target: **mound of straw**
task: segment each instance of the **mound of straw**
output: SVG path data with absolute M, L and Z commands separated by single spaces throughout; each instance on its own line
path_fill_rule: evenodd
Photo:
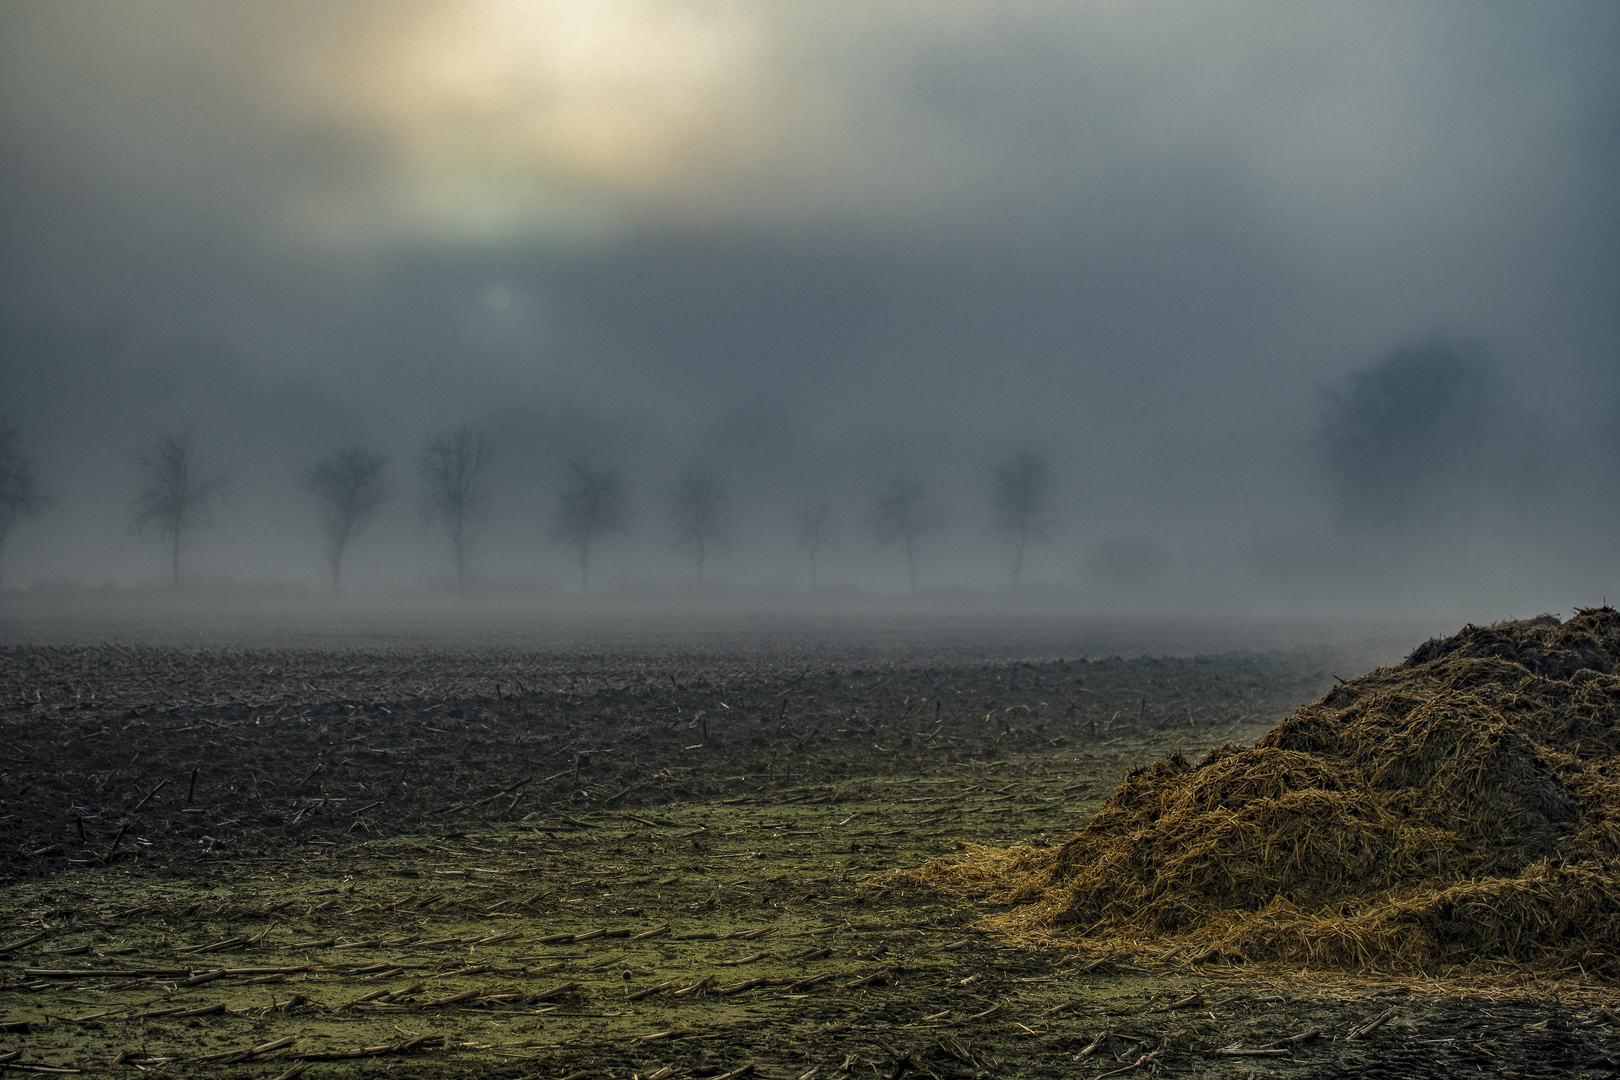
M 1584 610 L 1564 624 L 1550 616 L 1463 631 L 1422 645 L 1399 667 L 1374 670 L 1304 707 L 1250 748 L 1223 744 L 1194 765 L 1178 754 L 1132 772 L 1082 831 L 1059 848 L 971 849 L 966 858 L 890 875 L 885 885 L 927 885 L 1015 906 L 994 920 L 1001 928 L 1060 938 L 1100 951 L 1182 950 L 1188 958 L 1399 974 L 1507 962 L 1620 982 L 1620 683 L 1620 613 L 1608 607 Z

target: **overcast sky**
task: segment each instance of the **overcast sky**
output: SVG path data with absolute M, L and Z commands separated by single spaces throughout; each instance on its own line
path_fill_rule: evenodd
M 321 545 L 297 479 L 306 460 L 350 440 L 390 452 L 400 495 L 357 556 L 356 581 L 415 585 L 443 572 L 443 553 L 411 513 L 411 456 L 425 431 L 471 419 L 496 434 L 500 468 L 482 565 L 487 577 L 568 585 L 569 558 L 546 540 L 546 517 L 569 454 L 626 470 L 636 526 L 608 558 L 618 582 L 678 580 L 662 495 L 678 467 L 701 459 L 729 478 L 738 530 L 722 579 L 749 588 L 797 583 L 792 509 L 831 497 L 848 523 L 834 577 L 856 588 L 898 588 L 893 553 L 876 552 L 860 524 L 875 487 L 902 470 L 926 476 L 949 516 L 926 577 L 934 587 L 985 586 L 1003 573 L 988 504 L 990 464 L 1026 445 L 1049 454 L 1057 483 L 1053 527 L 1032 558 L 1032 578 L 1056 590 L 1100 588 L 1123 549 L 1146 549 L 1154 588 L 1221 601 L 1259 588 L 1283 604 L 1331 597 L 1343 538 L 1312 442 L 1325 390 L 1405 341 L 1451 333 L 1488 346 L 1524 409 L 1553 439 L 1536 529 L 1480 544 L 1504 551 L 1481 598 L 1562 608 L 1620 591 L 1601 531 L 1614 525 L 1620 384 L 1620 8 L 1601 3 L 748 2 L 293 0 L 0 2 L 0 407 L 20 429 L 57 508 L 16 530 L 5 554 L 10 582 L 161 581 L 161 548 L 125 532 L 131 450 L 162 429 L 188 429 L 235 477 L 233 499 L 193 550 L 200 578 L 319 582 Z

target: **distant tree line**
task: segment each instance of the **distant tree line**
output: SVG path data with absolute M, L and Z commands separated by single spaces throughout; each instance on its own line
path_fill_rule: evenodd
M 131 455 L 138 483 L 128 511 L 132 534 L 156 533 L 166 546 L 171 583 L 178 588 L 183 580 L 183 557 L 195 535 L 208 526 L 233 487 L 229 474 L 208 464 L 188 433 L 168 432 Z M 489 472 L 495 456 L 489 435 L 477 425 L 465 424 L 427 436 L 415 460 L 421 516 L 447 538 L 458 587 L 465 589 L 470 582 L 470 560 L 489 509 Z M 390 461 L 385 455 L 363 445 L 348 445 L 306 465 L 302 486 L 312 501 L 325 544 L 330 587 L 337 592 L 343 585 L 346 552 L 394 494 L 385 477 Z M 623 472 L 571 459 L 551 517 L 551 536 L 576 554 L 581 594 L 591 595 L 591 554 L 604 540 L 630 531 L 630 506 Z M 678 471 L 668 492 L 666 524 L 674 547 L 689 555 L 697 588 L 707 588 L 711 561 L 730 547 L 734 526 L 730 488 L 712 469 L 700 463 Z M 902 548 L 909 587 L 916 590 L 919 549 L 947 520 L 921 477 L 902 473 L 876 493 L 866 524 L 879 546 Z M 1049 495 L 1046 458 L 1024 450 L 991 471 L 998 524 L 1012 543 L 1011 583 L 1019 583 L 1027 543 L 1040 534 Z M 0 418 L 0 554 L 14 526 L 48 508 L 53 501 L 40 490 L 17 428 Z M 841 535 L 834 505 L 823 501 L 794 515 L 795 534 L 807 557 L 809 590 L 819 590 L 822 559 Z
M 1347 519 L 1398 537 L 1442 523 L 1469 533 L 1488 509 L 1519 505 L 1533 486 L 1541 430 L 1520 411 L 1494 359 L 1479 344 L 1441 337 L 1402 344 L 1325 390 L 1315 443 L 1331 497 Z M 230 476 L 207 462 L 187 433 L 168 432 L 131 455 L 137 479 L 128 517 L 132 533 L 155 534 L 165 545 L 172 584 L 182 584 L 184 554 L 232 491 Z M 490 509 L 490 471 L 496 451 L 485 430 L 465 423 L 425 437 L 414 460 L 419 513 L 446 538 L 458 587 L 468 587 L 472 558 Z M 364 445 L 347 445 L 307 464 L 302 479 L 324 539 L 331 589 L 341 589 L 348 549 L 393 497 L 386 456 Z M 591 595 L 593 558 L 603 543 L 631 530 L 631 508 L 625 476 L 619 469 L 570 458 L 550 518 L 551 537 L 574 553 L 582 595 Z M 707 588 L 714 560 L 728 552 L 734 537 L 733 494 L 723 478 L 701 462 L 676 471 L 665 496 L 664 523 L 673 546 L 688 556 L 697 588 Z M 1007 546 L 1009 584 L 1021 585 L 1029 547 L 1049 535 L 1054 480 L 1047 457 L 1026 447 L 989 469 L 988 507 Z M 879 548 L 899 550 L 910 590 L 918 591 L 920 560 L 950 519 L 923 476 L 905 472 L 874 490 L 861 523 Z M 0 559 L 16 529 L 54 504 L 38 482 L 18 428 L 0 416 Z M 820 590 L 826 556 L 844 537 L 839 508 L 825 501 L 805 506 L 782 526 L 804 552 L 808 590 Z

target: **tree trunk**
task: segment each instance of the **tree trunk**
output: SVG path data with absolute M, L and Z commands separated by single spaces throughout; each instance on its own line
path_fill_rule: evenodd
M 585 598 L 590 596 L 588 575 L 589 557 L 589 540 L 582 542 L 580 546 L 579 560 L 582 583 L 582 594 Z
M 180 559 L 181 537 L 180 532 L 177 528 L 173 535 L 171 546 L 171 558 L 172 584 L 174 588 L 178 589 L 181 583 L 180 572 Z
M 341 565 L 347 542 L 347 528 L 342 534 L 333 540 L 330 564 L 332 587 L 334 593 L 339 592 L 341 585 Z
M 700 535 L 697 540 L 697 582 L 699 592 L 703 591 L 705 583 L 705 541 Z
M 810 588 L 811 595 L 814 595 L 817 591 L 817 554 L 813 546 L 810 552 L 810 567 L 811 571 Z
M 1020 530 L 1017 541 L 1013 577 L 1013 586 L 1016 591 L 1020 583 L 1022 566 L 1027 540 L 1027 530 Z
M 452 536 L 453 549 L 456 566 L 458 589 L 464 592 L 467 586 L 465 542 L 459 524 Z
M 903 537 L 908 569 L 908 580 L 911 594 L 916 594 L 916 585 L 912 536 L 908 532 Z

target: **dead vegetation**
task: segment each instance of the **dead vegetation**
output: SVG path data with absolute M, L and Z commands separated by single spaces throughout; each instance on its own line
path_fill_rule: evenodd
M 1545 978 L 1620 983 L 1620 759 L 1620 614 L 1606 607 L 1584 610 L 1564 624 L 1551 617 L 1466 629 L 1418 648 L 1403 664 L 1341 684 L 1247 748 L 1232 743 L 1211 749 L 1196 765 L 1177 753 L 1132 771 L 1086 827 L 1058 849 L 975 850 L 966 860 L 938 861 L 888 880 L 941 886 L 1017 906 L 993 924 L 1109 954 L 1178 954 L 1199 962 L 1262 962 L 1366 972 L 1479 974 L 1526 967 Z

